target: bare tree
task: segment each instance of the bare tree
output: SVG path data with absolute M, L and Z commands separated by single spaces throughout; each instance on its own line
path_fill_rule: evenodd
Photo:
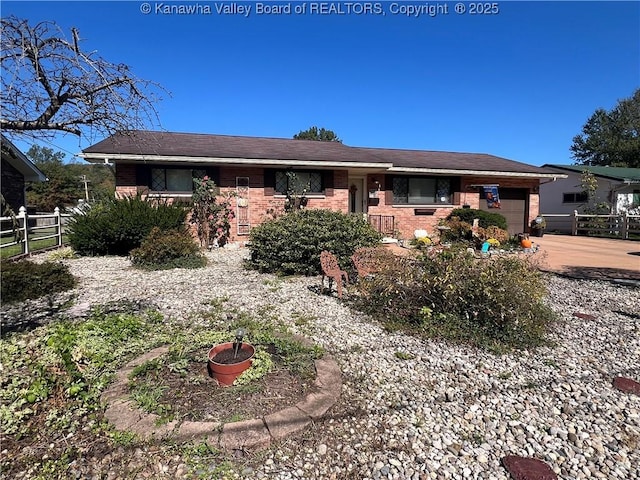
M 145 128 L 159 123 L 155 105 L 164 90 L 158 84 L 135 77 L 127 65 L 110 63 L 98 55 L 96 51 L 87 52 L 81 49 L 82 40 L 77 29 L 71 28 L 72 39 L 67 40 L 61 28 L 53 22 L 45 21 L 31 27 L 26 20 L 11 16 L 1 20 L 1 59 L 2 79 L 0 123 L 1 129 L 10 133 L 49 138 L 60 132 L 86 137 L 91 140 L 98 136 L 106 136 L 122 131 Z

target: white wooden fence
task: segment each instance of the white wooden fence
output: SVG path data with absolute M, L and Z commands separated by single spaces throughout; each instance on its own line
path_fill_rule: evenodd
M 556 231 L 569 230 L 572 235 L 603 236 L 612 236 L 622 239 L 629 239 L 631 235 L 635 235 L 640 236 L 640 215 L 628 215 L 625 213 L 617 215 L 597 215 L 581 214 L 576 211 L 572 213 L 566 214 L 542 214 L 546 221 L 546 231 Z
M 64 227 L 71 215 L 61 213 L 57 206 L 53 213 L 28 215 L 27 211 L 25 207 L 20 207 L 19 212 L 15 218 L 16 224 L 14 226 L 14 217 L 0 217 L 0 223 L 2 226 L 0 233 L 1 242 L 0 247 L 2 249 L 18 245 L 22 248 L 20 254 L 27 254 L 31 253 L 31 248 L 29 244 L 39 240 L 55 239 L 54 245 L 48 244 L 46 248 L 53 246 L 61 246 L 63 242 Z M 13 241 L 4 242 L 5 238 L 12 238 Z

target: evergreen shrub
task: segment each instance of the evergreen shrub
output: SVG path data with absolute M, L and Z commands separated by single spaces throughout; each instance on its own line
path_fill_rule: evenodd
M 498 213 L 494 213 L 476 209 L 461 209 L 453 209 L 446 219 L 450 220 L 456 217 L 461 221 L 472 224 L 474 219 L 479 219 L 479 227 L 486 228 L 492 226 L 496 226 L 504 230 L 507 230 L 507 222 L 505 217 Z
M 187 231 L 179 230 L 162 231 L 158 227 L 154 227 L 139 248 L 134 249 L 130 252 L 132 264 L 150 270 L 158 270 L 176 268 L 198 268 L 206 265 L 206 258 L 200 252 L 199 246 Z
M 305 209 L 292 211 L 251 229 L 249 247 L 251 254 L 246 266 L 260 271 L 282 274 L 316 275 L 320 273 L 320 253 L 324 250 L 332 252 L 337 258 L 342 268 L 352 270 L 350 257 L 357 248 L 365 246 L 373 246 L 379 244 L 382 236 L 371 225 L 360 217 L 323 209 Z
M 112 199 L 101 202 L 84 212 L 73 215 L 67 227 L 67 231 L 70 244 L 76 252 L 82 255 L 128 255 L 131 250 L 140 246 L 142 242 L 149 234 L 154 226 L 162 230 L 179 229 L 186 229 L 185 222 L 187 210 L 183 204 L 169 204 L 165 202 L 149 202 L 138 196 L 118 199 Z
M 68 267 L 60 263 L 46 262 L 40 264 L 24 260 L 14 262 L 3 262 L 1 268 L 1 290 L 2 302 L 10 303 L 39 298 L 51 294 L 62 292 L 73 288 L 76 284 L 76 280 L 69 271 Z

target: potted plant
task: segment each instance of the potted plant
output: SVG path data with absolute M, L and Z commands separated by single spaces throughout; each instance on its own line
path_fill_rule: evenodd
M 546 226 L 546 220 L 540 215 L 533 220 L 530 225 L 531 229 L 531 234 L 537 237 L 542 237 L 544 233 L 544 230 Z
M 219 385 L 223 387 L 231 386 L 234 383 L 235 379 L 252 365 L 252 360 L 255 353 L 255 348 L 250 344 L 242 341 L 245 331 L 242 329 L 238 329 L 235 342 L 222 343 L 217 345 L 210 349 L 208 356 L 208 369 L 209 375 L 217 380 Z

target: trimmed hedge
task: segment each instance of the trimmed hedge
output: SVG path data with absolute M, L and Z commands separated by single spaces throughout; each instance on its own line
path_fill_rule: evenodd
M 320 273 L 320 252 L 326 249 L 336 255 L 342 268 L 351 268 L 350 257 L 357 248 L 364 246 L 374 246 L 380 242 L 382 236 L 360 217 L 323 209 L 296 210 L 252 228 L 250 235 L 250 246 L 251 256 L 247 263 L 248 267 L 266 273 L 316 275 Z

